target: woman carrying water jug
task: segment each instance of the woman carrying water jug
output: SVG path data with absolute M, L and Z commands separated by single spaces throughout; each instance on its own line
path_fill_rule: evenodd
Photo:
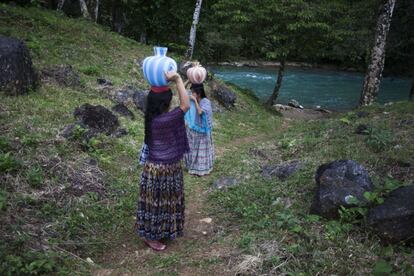
M 163 240 L 171 240 L 183 235 L 184 219 L 184 196 L 183 175 L 181 164 L 182 157 L 189 149 L 184 120 L 184 114 L 190 108 L 189 98 L 186 92 L 182 79 L 176 72 L 176 63 L 172 60 L 170 65 L 164 65 L 166 48 L 154 49 L 163 55 L 158 59 L 144 61 L 144 76 L 151 85 L 151 89 L 147 97 L 145 117 L 145 146 L 148 147 L 141 176 L 140 191 L 138 202 L 137 220 L 135 226 L 138 235 L 144 238 L 147 245 L 153 249 L 159 251 L 163 250 L 167 247 Z M 173 94 L 168 86 L 168 81 L 175 82 L 178 92 L 180 105 L 169 112 Z M 163 66 L 159 71 L 157 66 Z M 174 70 L 166 73 L 170 69 Z

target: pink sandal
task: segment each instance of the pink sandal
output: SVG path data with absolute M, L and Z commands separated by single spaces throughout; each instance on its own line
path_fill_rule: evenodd
M 155 241 L 149 240 L 144 240 L 144 243 L 152 249 L 156 251 L 163 251 L 165 250 L 167 246 L 164 244 L 158 241 L 154 240 Z

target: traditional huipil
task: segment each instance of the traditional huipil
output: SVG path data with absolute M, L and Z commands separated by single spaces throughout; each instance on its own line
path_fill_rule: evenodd
M 181 164 L 182 157 L 189 149 L 185 128 L 184 117 L 184 112 L 178 107 L 173 110 L 159 115 L 152 120 L 151 125 L 151 137 L 148 145 L 148 156 L 145 162 L 141 178 L 141 187 L 138 205 L 136 228 L 138 235 L 148 240 L 173 239 L 177 237 L 182 236 L 184 223 L 184 198 L 183 175 Z
M 190 150 L 184 157 L 186 166 L 189 173 L 201 176 L 209 174 L 213 168 L 215 156 L 212 135 L 212 109 L 210 100 L 206 98 L 202 98 L 199 103 L 199 105 L 203 112 L 200 116 L 198 113 L 194 101 L 191 101 L 190 106 L 190 110 L 188 110 L 185 116 L 187 134 Z

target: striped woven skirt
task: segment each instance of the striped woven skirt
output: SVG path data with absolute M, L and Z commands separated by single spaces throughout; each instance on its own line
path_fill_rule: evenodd
M 206 175 L 210 173 L 213 168 L 215 155 L 214 150 L 214 146 L 211 134 L 200 133 L 190 129 L 191 128 L 187 128 L 187 135 L 189 143 L 190 151 L 185 154 L 184 158 L 187 169 L 190 174 L 202 175 Z
M 181 166 L 181 162 L 170 164 L 154 164 L 146 161 L 141 177 L 140 193 L 138 203 L 137 219 L 135 227 L 138 235 L 148 240 L 173 239 L 183 235 L 184 217 L 184 197 L 183 174 Z

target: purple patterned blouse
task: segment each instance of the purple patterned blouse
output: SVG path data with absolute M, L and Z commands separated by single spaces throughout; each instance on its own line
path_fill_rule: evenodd
M 180 161 L 185 153 L 189 151 L 189 146 L 186 133 L 184 118 L 184 112 L 178 107 L 173 110 L 162 114 L 153 119 L 151 125 L 151 140 L 149 144 L 149 151 L 148 162 L 170 164 Z

